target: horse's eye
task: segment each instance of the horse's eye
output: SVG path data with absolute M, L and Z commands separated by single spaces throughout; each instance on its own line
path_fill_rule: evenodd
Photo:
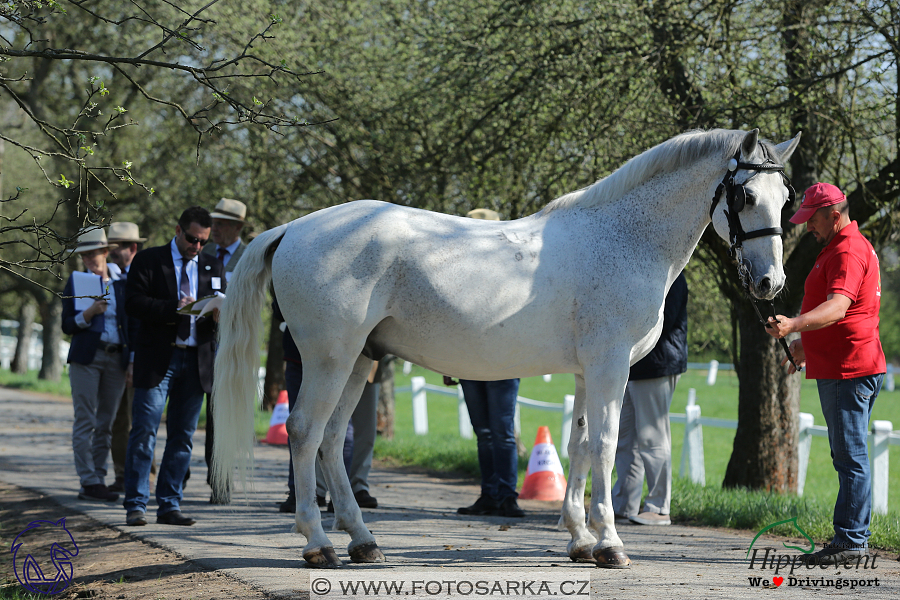
M 745 202 L 747 206 L 752 206 L 756 204 L 756 198 L 755 194 L 748 190 L 745 190 Z

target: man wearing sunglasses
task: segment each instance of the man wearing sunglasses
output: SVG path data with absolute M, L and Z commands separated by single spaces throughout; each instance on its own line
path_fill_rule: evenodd
M 191 207 L 183 212 L 176 225 L 174 238 L 168 244 L 143 250 L 134 257 L 127 281 L 125 307 L 127 314 L 141 320 L 135 347 L 133 419 L 126 455 L 125 494 L 126 524 L 134 526 L 147 524 L 146 513 L 149 496 L 149 475 L 158 430 L 167 399 L 166 448 L 156 478 L 157 523 L 172 525 L 191 525 L 196 521 L 180 513 L 183 483 L 190 462 L 193 434 L 196 428 L 204 393 L 210 393 L 212 389 L 215 335 L 215 324 L 213 318 L 184 316 L 176 311 L 197 299 L 225 291 L 224 269 L 216 257 L 201 253 L 201 249 L 209 240 L 212 220 L 208 211 L 201 207 Z

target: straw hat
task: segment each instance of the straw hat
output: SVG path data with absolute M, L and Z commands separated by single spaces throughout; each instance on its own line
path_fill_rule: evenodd
M 135 223 L 129 222 L 115 222 L 110 224 L 108 231 L 108 239 L 110 242 L 141 243 L 148 239 L 140 237 L 138 227 Z
M 246 215 L 246 207 L 244 203 L 233 199 L 223 198 L 220 199 L 211 215 L 212 218 L 216 218 L 244 222 Z
M 479 208 L 471 211 L 467 213 L 467 217 L 478 219 L 486 220 L 499 221 L 501 220 L 499 213 L 490 209 L 483 208 Z
M 89 229 L 83 229 L 79 235 L 77 244 L 75 248 L 68 249 L 66 253 L 81 253 L 104 248 L 116 248 L 119 244 L 110 244 L 108 243 L 106 234 L 103 229 L 94 227 Z

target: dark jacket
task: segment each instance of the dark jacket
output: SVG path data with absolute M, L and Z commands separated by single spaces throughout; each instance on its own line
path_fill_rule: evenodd
M 683 271 L 673 283 L 666 297 L 663 316 L 663 329 L 657 344 L 649 354 L 631 367 L 629 378 L 633 380 L 649 379 L 684 373 L 687 369 L 687 311 L 688 289 Z
M 154 388 L 160 383 L 167 372 L 177 337 L 178 322 L 181 316 L 177 313 L 178 301 L 178 289 L 170 243 L 147 249 L 136 254 L 129 270 L 126 288 L 125 303 L 126 312 L 141 322 L 135 345 L 134 388 Z M 197 319 L 196 329 L 200 381 L 205 392 L 211 394 L 215 353 L 215 322 L 210 316 Z M 215 257 L 201 252 L 198 256 L 198 299 L 213 294 L 212 277 L 220 278 L 220 291 L 224 292 L 226 285 L 222 265 Z
M 81 311 L 75 311 L 75 298 L 63 298 L 62 303 L 62 328 L 63 332 L 72 336 L 67 362 L 87 365 L 93 362 L 104 327 L 106 314 L 98 314 L 92 319 L 88 328 L 81 328 L 75 321 L 75 316 Z M 125 309 L 125 282 L 120 280 L 112 281 L 111 289 L 116 299 L 116 313 L 117 327 L 121 342 L 126 346 L 120 354 L 123 370 L 127 368 L 134 341 L 137 335 L 138 321 L 128 316 Z M 74 296 L 74 279 L 71 275 L 64 289 L 64 296 Z

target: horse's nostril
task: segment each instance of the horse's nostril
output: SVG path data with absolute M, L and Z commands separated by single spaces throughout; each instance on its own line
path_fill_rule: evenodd
M 771 286 L 771 281 L 769 277 L 763 277 L 759 282 L 757 286 L 760 292 L 764 293 L 768 293 L 771 289 L 772 285 Z

